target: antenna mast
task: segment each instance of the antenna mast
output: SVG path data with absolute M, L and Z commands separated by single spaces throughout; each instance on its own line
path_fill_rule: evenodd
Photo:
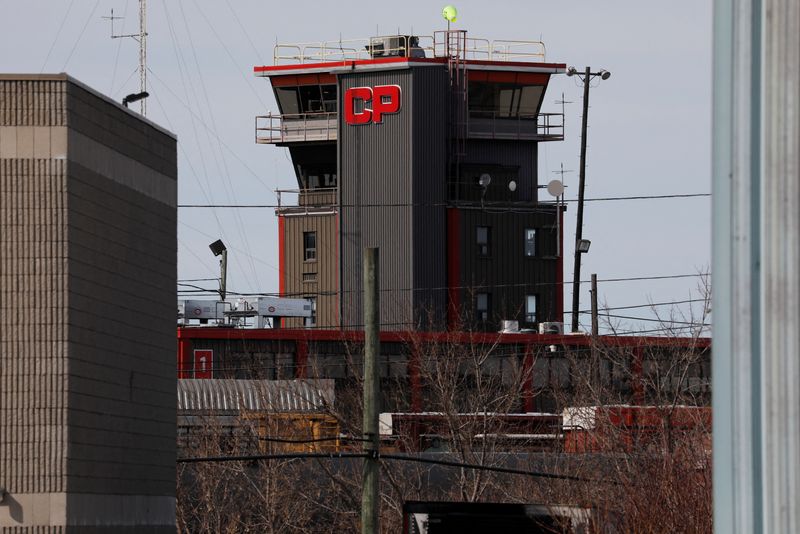
M 101 17 L 111 22 L 111 39 L 124 38 L 131 38 L 135 40 L 139 43 L 139 60 L 140 94 L 147 92 L 147 51 L 146 40 L 147 36 L 146 25 L 146 0 L 139 0 L 139 32 L 136 34 L 126 34 L 114 35 L 114 20 L 119 20 L 125 17 L 115 17 L 112 8 L 110 17 Z M 140 113 L 146 117 L 146 98 L 140 99 Z
M 146 0 L 139 0 L 139 43 L 140 47 L 139 56 L 140 86 L 140 93 L 147 92 L 147 72 L 146 39 L 147 35 L 146 28 Z M 142 116 L 146 116 L 146 99 L 143 98 L 140 102 L 140 108 Z

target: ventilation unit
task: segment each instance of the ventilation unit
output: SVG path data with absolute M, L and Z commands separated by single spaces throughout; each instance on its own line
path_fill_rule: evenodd
M 539 334 L 564 334 L 564 322 L 543 322 L 539 324 Z

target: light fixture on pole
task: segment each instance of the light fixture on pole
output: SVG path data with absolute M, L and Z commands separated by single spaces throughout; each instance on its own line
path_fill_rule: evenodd
M 580 239 L 577 243 L 577 251 L 580 253 L 588 253 L 590 248 L 591 242 L 590 240 L 584 239 Z
M 122 103 L 127 109 L 129 104 L 137 101 L 142 100 L 148 97 L 149 93 L 145 91 L 138 93 L 130 94 L 124 97 Z
M 209 245 L 209 247 L 215 256 L 221 256 L 220 261 L 220 275 L 219 290 L 220 300 L 224 301 L 226 297 L 226 282 L 227 260 L 227 248 L 221 240 L 218 240 Z
M 585 183 L 586 157 L 586 146 L 589 94 L 590 83 L 593 78 L 598 77 L 602 80 L 607 80 L 612 74 L 608 71 L 602 69 L 596 72 L 592 72 L 590 67 L 586 67 L 582 74 L 574 67 L 570 66 L 567 71 L 567 76 L 579 76 L 584 84 L 580 164 L 577 216 L 573 279 L 572 327 L 571 332 L 578 332 L 579 323 L 578 315 L 579 311 L 581 254 L 587 252 L 589 242 L 582 239 L 583 214 Z M 587 242 L 585 251 L 579 250 L 583 240 Z

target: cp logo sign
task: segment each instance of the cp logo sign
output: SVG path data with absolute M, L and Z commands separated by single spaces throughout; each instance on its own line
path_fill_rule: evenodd
M 401 88 L 397 85 L 385 85 L 372 88 L 366 87 L 357 87 L 346 90 L 344 98 L 345 118 L 346 123 L 352 125 L 373 123 L 381 123 L 384 114 L 396 113 L 400 110 L 401 102 Z M 362 101 L 362 111 L 356 111 L 356 101 Z

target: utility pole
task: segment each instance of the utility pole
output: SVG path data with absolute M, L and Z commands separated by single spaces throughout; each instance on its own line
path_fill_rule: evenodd
M 573 283 L 572 332 L 577 332 L 579 328 L 579 309 L 580 287 L 581 255 L 589 249 L 581 251 L 583 218 L 586 162 L 586 147 L 590 81 L 597 76 L 604 80 L 610 78 L 610 72 L 602 70 L 592 74 L 590 67 L 586 67 L 582 79 L 584 84 L 582 126 L 581 131 L 581 145 L 577 215 Z M 575 67 L 570 67 L 567 73 L 568 76 L 579 75 Z
M 591 278 L 591 332 L 593 337 L 597 337 L 599 335 L 598 312 L 597 280 L 597 275 L 592 273 Z
M 363 422 L 364 452 L 368 454 L 364 461 L 362 479 L 362 503 L 361 516 L 362 534 L 375 534 L 379 532 L 379 428 L 378 415 L 380 399 L 380 391 L 378 359 L 380 352 L 379 329 L 379 248 L 365 248 L 364 252 L 363 271 L 364 297 L 364 318 L 365 330 L 364 353 L 363 410 Z

